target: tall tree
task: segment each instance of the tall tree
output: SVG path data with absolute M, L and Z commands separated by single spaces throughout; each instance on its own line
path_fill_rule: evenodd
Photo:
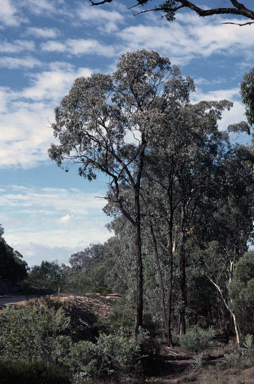
M 135 242 L 137 281 L 137 308 L 136 333 L 142 324 L 143 302 L 143 283 L 141 243 L 140 187 L 144 165 L 144 157 L 148 145 L 152 145 L 155 135 L 159 135 L 162 122 L 164 118 L 165 110 L 175 111 L 189 97 L 189 93 L 194 84 L 190 78 L 184 80 L 176 66 L 172 66 L 168 58 L 159 56 L 158 52 L 141 50 L 134 53 L 127 53 L 122 55 L 118 63 L 118 69 L 113 75 L 95 74 L 88 78 L 78 78 L 70 92 L 55 110 L 55 122 L 52 126 L 55 135 L 59 140 L 61 144 L 52 144 L 48 154 L 60 167 L 71 162 L 80 164 L 79 175 L 91 180 L 96 178 L 96 172 L 100 171 L 110 176 L 113 203 L 117 205 L 123 215 L 131 222 L 135 229 Z M 125 186 L 129 185 L 134 203 L 132 210 L 124 198 Z
M 185 332 L 186 285 L 185 270 L 185 244 L 193 230 L 199 223 L 200 217 L 204 215 L 211 203 L 211 195 L 215 200 L 218 195 L 218 184 L 220 180 L 219 175 L 224 146 L 228 146 L 227 134 L 219 131 L 217 125 L 217 120 L 221 118 L 222 111 L 233 104 L 225 100 L 220 102 L 202 102 L 195 104 L 183 103 L 179 109 L 172 114 L 170 110 L 165 117 L 164 134 L 162 134 L 160 140 L 154 144 L 146 157 L 147 166 L 144 172 L 147 179 L 153 187 L 142 186 L 142 194 L 147 206 L 152 206 L 148 224 L 150 228 L 153 221 L 155 229 L 159 225 L 160 229 L 160 245 L 168 251 L 169 261 L 167 330 L 168 344 L 172 345 L 171 334 L 171 322 L 173 263 L 173 255 L 177 249 L 180 262 L 179 268 L 180 274 L 179 279 L 181 296 L 179 328 L 181 334 Z M 163 204 L 163 209 L 158 209 L 159 204 Z M 164 231 L 164 240 L 161 235 Z

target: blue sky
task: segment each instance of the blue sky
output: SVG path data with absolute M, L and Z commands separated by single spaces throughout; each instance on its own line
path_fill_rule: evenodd
M 239 86 L 244 74 L 254 66 L 254 25 L 243 27 L 221 24 L 229 19 L 239 22 L 239 18 L 215 16 L 202 19 L 190 12 L 181 12 L 173 24 L 161 19 L 159 14 L 148 13 L 134 17 L 128 7 L 132 5 L 131 1 L 115 2 L 98 7 L 91 7 L 88 1 L 52 0 L 0 0 L 0 199 L 0 222 L 4 228 L 6 241 L 21 253 L 30 266 L 38 264 L 43 260 L 66 262 L 72 253 L 83 249 L 91 243 L 104 242 L 111 235 L 104 225 L 110 220 L 102 211 L 107 180 L 103 174 L 91 183 L 79 177 L 75 166 L 67 174 L 48 158 L 47 150 L 54 139 L 50 125 L 54 120 L 54 109 L 68 92 L 76 78 L 98 72 L 112 73 L 121 53 L 140 49 L 155 50 L 179 66 L 182 74 L 193 77 L 197 90 L 192 96 L 192 101 L 229 99 L 234 102 L 233 110 L 225 113 L 219 127 L 224 130 L 230 124 L 245 120 L 244 108 L 239 96 Z M 204 1 L 199 4 L 220 6 L 221 0 Z M 253 0 L 248 0 L 243 3 L 254 11 Z M 240 137 L 239 141 L 248 142 L 250 138 Z

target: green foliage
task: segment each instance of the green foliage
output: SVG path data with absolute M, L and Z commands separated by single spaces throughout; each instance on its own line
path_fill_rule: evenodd
M 106 260 L 91 267 L 86 269 L 85 271 L 76 272 L 75 269 L 69 273 L 68 290 L 69 290 L 77 294 L 83 294 L 87 292 L 87 291 L 91 291 L 101 293 L 100 291 L 104 292 L 105 294 L 112 293 L 111 286 L 108 287 L 108 278 L 111 273 L 112 269 L 114 266 L 116 258 L 112 257 L 107 259 Z
M 84 340 L 75 342 L 71 337 L 70 318 L 66 317 L 61 307 L 57 309 L 52 305 L 48 305 L 40 303 L 22 308 L 7 307 L 0 319 L 0 354 L 6 358 L 15 359 L 20 359 L 30 362 L 35 360 L 58 364 L 64 366 L 74 374 L 78 376 L 82 372 L 86 372 L 89 377 L 103 377 L 117 373 L 125 374 L 131 366 L 133 370 L 139 359 L 144 356 L 141 351 L 141 347 L 149 337 L 147 331 L 140 329 L 137 340 L 134 339 L 131 334 L 121 327 L 106 333 L 100 332 L 95 342 Z
M 245 253 L 243 257 L 241 257 L 237 263 L 236 263 L 231 283 L 229 287 L 230 294 L 233 300 L 233 308 L 236 314 L 243 332 L 254 332 L 254 323 L 253 319 L 254 313 L 254 300 L 253 296 L 254 284 L 254 252 L 250 251 Z
M 248 336 L 247 334 L 243 343 L 243 347 L 241 348 L 241 352 L 243 356 L 251 357 L 249 356 L 253 355 L 254 346 L 253 343 L 253 335 L 248 334 Z
M 241 93 L 242 100 L 245 105 L 246 111 L 246 115 L 248 122 L 250 125 L 254 124 L 254 68 L 252 68 L 249 72 L 244 75 L 244 78 L 241 84 L 241 90 L 240 95 Z
M 23 260 L 23 256 L 17 251 L 16 251 L 8 245 L 2 236 L 4 231 L 0 224 L 0 278 L 6 279 L 10 281 L 15 284 L 16 283 L 23 280 L 27 277 L 27 272 L 29 269 L 27 263 Z
M 187 331 L 185 335 L 184 334 L 180 340 L 180 346 L 186 350 L 192 352 L 196 352 L 196 353 L 201 350 L 205 350 L 210 348 L 211 346 L 211 342 L 213 339 L 216 333 L 214 329 L 210 328 L 205 330 L 198 326 L 194 326 L 194 327 Z
M 122 297 L 121 300 L 116 300 L 113 304 L 113 313 L 106 317 L 100 317 L 98 321 L 94 325 L 95 329 L 99 332 L 103 332 L 107 334 L 114 332 L 117 329 L 122 328 L 124 331 L 126 336 L 130 336 L 132 334 L 135 320 L 135 311 L 134 306 L 125 298 L 127 297 Z
M 124 330 L 121 328 L 108 335 L 102 332 L 97 339 L 96 344 L 88 341 L 81 341 L 70 346 L 69 354 L 64 357 L 59 357 L 59 361 L 70 368 L 74 372 L 86 372 L 92 376 L 107 376 L 117 372 L 125 373 L 134 364 L 143 357 L 141 350 L 141 346 L 148 338 L 148 332 L 140 328 L 137 340 L 124 336 Z
M 249 334 L 245 337 L 243 344 L 243 346 L 241 349 L 224 355 L 224 361 L 218 364 L 218 367 L 222 369 L 232 368 L 238 371 L 247 367 L 251 365 L 253 365 L 253 353 L 254 349 L 253 342 L 253 336 Z
M 4 309 L 4 313 L 0 317 L 0 351 L 3 356 L 13 358 L 21 358 L 30 361 L 35 359 L 49 362 L 53 362 L 57 360 L 59 354 L 64 353 L 64 349 L 69 347 L 70 337 L 63 334 L 66 329 L 69 328 L 69 318 L 66 318 L 62 309 L 55 310 L 54 308 L 49 308 L 44 304 L 39 304 L 33 306 L 16 309 L 15 307 L 8 307 Z
M 32 266 L 31 270 L 25 283 L 35 288 L 43 289 L 47 289 L 55 291 L 59 288 L 63 288 L 65 285 L 65 280 L 60 267 L 56 261 L 50 262 L 46 261 L 42 261 L 40 266 Z
M 22 361 L 10 361 L 1 359 L 0 362 L 0 380 L 1 384 L 53 384 L 71 384 L 71 380 L 69 375 L 62 369 L 54 365 L 46 364 L 42 362 L 37 362 L 29 363 Z
M 191 365 L 194 370 L 201 370 L 203 366 L 203 361 L 201 356 L 197 355 L 196 355 L 193 357 L 193 361 Z
M 117 256 L 121 252 L 120 241 L 115 235 L 103 244 L 99 243 L 95 244 L 91 244 L 86 248 L 82 251 L 75 253 L 70 256 L 69 261 L 72 267 L 78 270 L 84 271 L 88 268 L 93 267 L 101 263 L 110 258 Z

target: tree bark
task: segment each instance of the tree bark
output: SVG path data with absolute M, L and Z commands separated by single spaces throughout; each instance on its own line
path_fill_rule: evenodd
M 172 289 L 173 269 L 173 211 L 171 208 L 170 220 L 169 227 L 170 225 L 169 232 L 169 267 L 168 298 L 167 319 L 167 343 L 169 347 L 173 347 L 172 336 L 171 331 L 172 301 Z
M 181 302 L 180 306 L 179 323 L 179 335 L 181 339 L 182 335 L 186 333 L 186 326 L 185 311 L 187 302 L 186 285 L 186 261 L 184 245 L 185 241 L 185 236 L 183 231 L 184 217 L 184 202 L 182 202 L 181 205 L 181 232 L 179 248 L 180 258 L 180 296 Z
M 224 298 L 220 287 L 206 274 L 206 275 L 210 281 L 216 288 L 220 294 L 221 297 L 224 304 L 230 313 L 233 319 L 234 327 L 236 338 L 236 344 L 239 349 L 240 345 L 240 340 L 238 328 L 235 314 L 233 312 L 229 306 L 227 304 L 225 299 Z
M 158 251 L 157 243 L 153 228 L 152 222 L 151 219 L 150 214 L 149 212 L 150 229 L 152 237 L 154 250 L 157 268 L 159 277 L 159 281 L 161 297 L 161 304 L 163 320 L 164 326 L 165 336 L 167 336 L 167 321 L 165 307 L 165 300 L 163 283 L 161 271 L 159 258 Z
M 136 318 L 135 336 L 137 337 L 138 333 L 139 327 L 142 326 L 143 320 L 143 273 L 142 266 L 141 243 L 141 237 L 140 214 L 140 208 L 139 195 L 139 191 L 135 191 L 135 205 L 136 215 L 135 238 L 136 261 L 137 275 L 137 304 L 136 311 L 137 309 Z

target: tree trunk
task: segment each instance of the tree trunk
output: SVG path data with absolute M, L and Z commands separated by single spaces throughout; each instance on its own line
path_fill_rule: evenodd
M 140 211 L 139 190 L 139 186 L 135 191 L 135 211 L 136 215 L 135 238 L 135 249 L 136 253 L 137 283 L 137 307 L 136 319 L 135 336 L 136 338 L 138 334 L 138 330 L 141 325 L 142 328 L 143 318 L 143 273 L 142 266 L 141 243 L 141 234 L 140 215 Z
M 161 304 L 163 320 L 164 326 L 165 336 L 167 336 L 167 322 L 165 308 L 165 304 L 164 289 L 163 284 L 161 271 L 159 258 L 158 254 L 158 250 L 156 238 L 154 232 L 152 223 L 151 218 L 149 213 L 150 228 L 153 241 L 154 250 L 156 262 L 159 278 L 160 289 L 161 297 Z
M 186 333 L 186 327 L 185 312 L 187 299 L 186 288 L 186 273 L 185 269 L 186 265 L 185 248 L 184 250 L 185 236 L 183 231 L 184 221 L 184 204 L 182 201 L 181 206 L 181 226 L 182 232 L 181 232 L 179 249 L 180 257 L 180 296 L 181 302 L 180 306 L 179 323 L 179 335 L 181 339 L 182 335 Z
M 182 232 L 181 237 L 179 250 L 180 248 L 180 296 L 181 302 L 180 306 L 179 323 L 179 333 L 180 339 L 186 332 L 186 324 L 185 313 L 187 301 L 186 286 L 186 273 L 185 269 L 186 265 L 186 260 L 184 246 L 184 235 Z
M 210 281 L 217 289 L 220 294 L 221 297 L 224 304 L 230 313 L 233 319 L 234 327 L 236 338 L 236 344 L 239 349 L 240 346 L 240 340 L 238 328 L 235 314 L 234 313 L 231 309 L 227 304 L 226 301 L 223 296 L 222 292 L 219 286 L 206 274 L 206 275 Z
M 172 307 L 172 288 L 173 268 L 173 232 L 172 234 L 173 228 L 173 212 L 171 209 L 171 212 L 169 234 L 170 239 L 169 240 L 169 269 L 168 296 L 168 300 L 167 321 L 167 343 L 169 347 L 172 347 L 173 345 L 171 331 L 171 319 L 172 313 L 171 315 Z

